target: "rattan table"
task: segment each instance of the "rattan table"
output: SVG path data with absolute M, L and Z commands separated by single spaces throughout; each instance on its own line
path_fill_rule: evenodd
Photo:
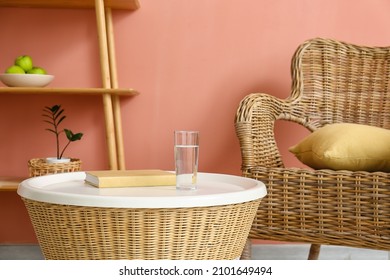
M 23 198 L 43 253 L 46 259 L 219 259 L 236 259 L 240 257 L 250 230 L 251 225 L 261 200 L 266 194 L 266 187 L 262 182 L 238 176 L 220 174 L 198 173 L 198 189 L 194 191 L 179 191 L 173 186 L 155 187 L 97 188 L 84 183 L 85 172 L 74 172 L 36 177 L 25 180 L 18 186 L 18 194 Z

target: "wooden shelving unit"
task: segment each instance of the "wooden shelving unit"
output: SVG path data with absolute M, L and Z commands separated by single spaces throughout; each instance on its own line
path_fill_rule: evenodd
M 118 87 L 112 19 L 112 9 L 119 9 L 132 11 L 140 7 L 138 0 L 0 0 L 0 7 L 37 8 L 67 8 L 71 9 L 90 8 L 95 9 L 99 44 L 102 84 L 102 88 L 18 88 L 0 87 L 0 95 L 5 94 L 51 94 L 84 95 L 101 95 L 103 100 L 103 108 L 105 120 L 106 136 L 109 163 L 109 169 L 125 169 L 125 165 L 120 107 L 120 97 L 130 97 L 138 94 L 138 92 L 132 89 L 122 89 Z M 19 178 L 0 177 L 0 191 L 5 190 L 16 189 Z

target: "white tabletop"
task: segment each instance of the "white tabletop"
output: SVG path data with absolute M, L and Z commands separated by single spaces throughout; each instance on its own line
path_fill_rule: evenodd
M 19 186 L 17 191 L 20 196 L 37 201 L 50 203 L 81 206 L 100 207 L 129 208 L 168 208 L 213 206 L 240 203 L 254 200 L 264 197 L 267 193 L 265 185 L 262 182 L 252 179 L 231 175 L 204 173 L 198 173 L 198 190 L 176 190 L 176 186 L 136 187 L 114 188 L 98 188 L 85 183 L 85 172 L 72 172 L 31 178 L 22 182 Z

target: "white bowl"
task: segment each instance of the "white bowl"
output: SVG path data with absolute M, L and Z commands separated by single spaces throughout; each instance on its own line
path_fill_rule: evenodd
M 6 86 L 13 87 L 44 87 L 48 85 L 54 78 L 54 76 L 53 75 L 41 74 L 0 74 L 0 79 Z

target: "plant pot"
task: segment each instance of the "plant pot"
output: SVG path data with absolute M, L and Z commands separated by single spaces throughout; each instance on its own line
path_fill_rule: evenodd
M 62 158 L 58 159 L 57 157 L 50 157 L 46 158 L 46 163 L 50 164 L 61 163 L 67 163 L 71 161 L 71 159 L 69 158 Z
M 80 171 L 81 169 L 81 160 L 79 159 L 74 158 L 70 158 L 68 162 L 52 163 L 48 163 L 45 158 L 36 158 L 28 161 L 29 175 L 31 177 L 43 176 L 44 175 L 61 173 L 72 172 Z

